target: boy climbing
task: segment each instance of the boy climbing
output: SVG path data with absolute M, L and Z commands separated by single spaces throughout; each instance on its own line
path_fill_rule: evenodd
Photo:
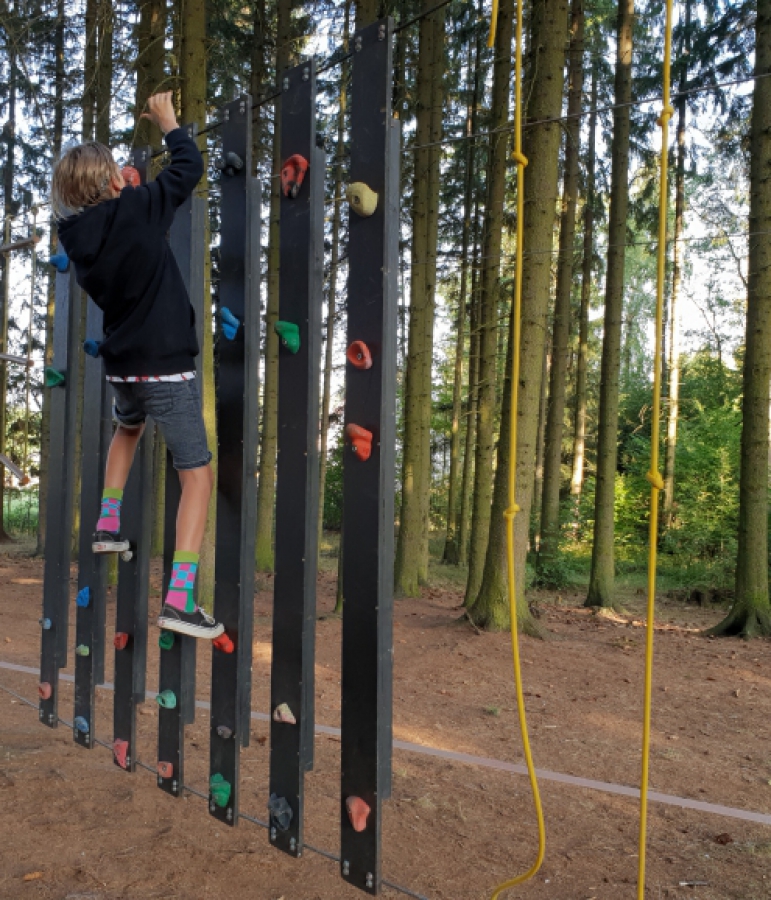
M 195 143 L 178 125 L 169 92 L 150 97 L 144 117 L 155 123 L 164 134 L 172 160 L 156 180 L 138 188 L 128 187 L 108 148 L 92 141 L 67 150 L 53 171 L 52 198 L 60 240 L 75 267 L 77 281 L 103 312 L 104 338 L 99 347 L 108 381 L 114 388 L 117 427 L 108 453 L 101 509 L 92 546 L 95 553 L 120 552 L 128 547 L 120 534 L 120 511 L 123 492 L 147 414 L 159 425 L 179 475 L 181 488 L 172 576 L 157 624 L 162 628 L 209 640 L 218 637 L 225 629 L 194 603 L 194 586 L 213 479 L 193 360 L 199 353 L 193 309 L 166 237 L 176 210 L 193 191 L 203 172 L 203 161 Z

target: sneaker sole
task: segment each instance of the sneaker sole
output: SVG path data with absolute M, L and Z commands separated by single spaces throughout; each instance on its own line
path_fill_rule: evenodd
M 157 623 L 160 628 L 182 634 L 197 638 L 208 639 L 215 639 L 224 633 L 225 629 L 221 623 L 209 628 L 205 628 L 171 619 L 159 617 Z
M 92 552 L 96 554 L 113 553 L 122 553 L 130 550 L 130 543 L 127 541 L 118 543 L 108 542 L 92 542 Z

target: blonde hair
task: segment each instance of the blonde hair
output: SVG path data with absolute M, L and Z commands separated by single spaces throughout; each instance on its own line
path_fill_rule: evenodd
M 73 214 L 81 213 L 85 208 L 96 205 L 106 197 L 111 178 L 120 176 L 120 171 L 107 147 L 97 142 L 85 142 L 66 151 L 56 164 L 54 169 L 51 193 L 53 211 L 58 220 Z

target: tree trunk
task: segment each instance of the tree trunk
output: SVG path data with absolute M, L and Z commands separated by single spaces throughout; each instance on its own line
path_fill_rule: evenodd
M 571 496 L 573 500 L 574 529 L 578 528 L 580 498 L 583 489 L 587 407 L 588 317 L 592 286 L 595 174 L 596 111 L 598 92 L 596 69 L 592 69 L 591 108 L 586 165 L 585 188 L 584 224 L 578 347 L 576 370 L 574 430 L 572 459 Z
M 214 592 L 214 555 L 216 520 L 216 501 L 217 455 L 213 337 L 211 313 L 211 268 L 209 219 L 206 215 L 204 233 L 204 313 L 200 371 L 203 414 L 209 448 L 213 456 L 211 467 L 214 474 L 214 486 L 207 516 L 206 528 L 200 554 L 201 560 L 199 575 L 199 603 L 210 610 Z M 187 0 L 178 19 L 181 28 L 180 41 L 181 120 L 186 123 L 191 122 L 202 128 L 206 120 L 207 57 L 207 24 L 205 0 Z M 208 177 L 205 169 L 199 188 L 204 194 L 208 193 Z
M 82 137 L 84 141 L 93 140 L 95 135 L 97 88 L 98 27 L 99 0 L 86 0 L 85 21 L 84 89 L 82 99 L 83 127 Z
M 330 400 L 331 396 L 331 378 L 333 365 L 337 283 L 338 269 L 340 262 L 340 238 L 342 203 L 338 201 L 341 196 L 345 161 L 345 120 L 348 67 L 344 62 L 342 72 L 337 127 L 337 145 L 336 162 L 334 171 L 333 194 L 334 201 L 331 241 L 331 253 L 326 334 L 325 359 L 321 411 L 318 531 L 319 552 L 323 534 L 323 519 L 327 466 Z M 349 36 L 350 10 L 349 0 L 345 0 L 343 47 L 347 49 Z
M 356 0 L 355 7 L 355 30 L 357 31 L 377 20 L 381 13 L 381 0 Z
M 395 590 L 402 596 L 418 596 L 420 584 L 427 580 L 427 539 L 429 522 L 431 381 L 438 216 L 440 148 L 424 146 L 436 140 L 437 118 L 432 108 L 437 103 L 441 112 L 444 10 L 438 14 L 426 17 L 420 21 L 420 47 L 418 59 L 416 145 L 413 190 L 413 230 L 409 336 L 404 395 L 404 427 L 402 477 L 402 499 L 396 553 Z M 424 9 L 431 9 L 431 0 L 423 0 Z
M 547 346 L 543 355 L 537 431 L 533 494 L 533 513 L 530 518 L 534 531 L 528 545 L 538 553 L 541 542 L 541 533 L 540 528 L 544 481 L 544 465 L 547 419 L 547 410 L 549 373 L 553 363 L 547 337 Z
M 617 56 L 615 83 L 615 101 L 612 158 L 611 190 L 608 232 L 608 261 L 606 281 L 603 347 L 601 369 L 593 548 L 591 570 L 586 606 L 612 608 L 617 605 L 614 596 L 614 508 L 617 459 L 620 357 L 623 310 L 624 272 L 627 215 L 630 121 L 630 105 L 632 94 L 632 59 L 634 0 L 620 0 L 618 15 Z
M 444 562 L 458 565 L 460 553 L 458 539 L 458 506 L 459 484 L 458 471 L 460 463 L 463 358 L 467 301 L 467 286 L 469 279 L 469 247 L 472 235 L 474 208 L 473 197 L 475 152 L 473 141 L 468 139 L 464 164 L 464 196 L 460 285 L 456 326 L 456 338 L 453 393 L 453 412 L 451 432 L 449 486 L 446 541 L 443 556 Z M 469 47 L 467 86 L 469 93 L 466 120 L 466 132 L 469 137 L 477 131 L 477 109 L 480 85 L 481 32 L 478 31 L 473 57 Z
M 113 41 L 114 25 L 112 0 L 99 0 L 98 11 L 98 48 L 96 78 L 96 115 L 95 128 L 96 140 L 108 146 L 111 142 L 110 113 L 112 90 L 113 60 Z
M 579 171 L 580 125 L 584 78 L 583 62 L 584 42 L 584 0 L 571 0 L 571 36 L 568 72 L 568 118 L 565 128 L 564 174 L 552 342 L 551 364 L 544 452 L 544 466 L 541 514 L 540 542 L 537 559 L 537 572 L 548 579 L 548 568 L 557 558 L 560 529 L 560 491 L 562 479 L 562 448 L 570 325 L 571 291 L 573 280 L 575 227 Z
M 159 145 L 159 131 L 149 120 L 138 118 L 145 109 L 147 99 L 164 87 L 164 70 L 166 21 L 167 17 L 166 4 L 161 0 L 144 0 L 140 9 L 139 42 L 136 66 L 137 73 L 135 103 L 136 118 L 134 143 L 136 146 Z
M 686 121 L 687 109 L 686 97 L 683 92 L 688 88 L 688 63 L 690 52 L 691 1 L 686 0 L 684 27 L 684 52 L 682 56 L 678 99 L 676 105 L 678 115 L 676 136 L 677 154 L 675 173 L 675 220 L 674 224 L 672 286 L 669 316 L 670 322 L 668 404 L 664 475 L 663 519 L 666 530 L 672 527 L 678 419 L 679 415 L 679 386 L 680 372 L 679 349 L 679 315 L 678 304 L 681 288 L 683 247 L 681 239 L 683 231 L 685 204 Z
M 533 489 L 533 472 L 551 272 L 551 255 L 534 251 L 551 245 L 558 194 L 560 128 L 557 121 L 524 131 L 523 153 L 529 161 L 526 172 L 524 197 L 525 219 L 523 254 L 521 333 L 519 352 L 520 365 L 516 459 L 517 502 L 520 510 L 515 521 L 515 561 L 518 626 L 526 633 L 538 634 L 539 630 L 529 611 L 524 595 L 525 565 Z M 531 50 L 527 67 L 528 84 L 522 95 L 528 98 L 527 121 L 547 122 L 558 118 L 561 110 L 567 37 L 567 0 L 554 0 L 531 10 Z M 511 413 L 508 374 L 503 401 L 490 535 L 482 584 L 470 614 L 477 626 L 492 629 L 507 627 L 511 623 L 507 588 L 506 533 L 503 518 L 508 502 L 508 468 L 511 463 L 508 424 Z M 509 356 L 513 352 L 514 318 L 512 309 L 509 332 Z
M 493 72 L 490 131 L 489 170 L 481 260 L 481 285 L 479 305 L 479 337 L 477 425 L 474 471 L 473 503 L 469 547 L 469 568 L 464 602 L 468 606 L 474 604 L 481 584 L 490 526 L 492 487 L 492 468 L 494 448 L 494 422 L 496 403 L 498 304 L 500 261 L 502 239 L 503 209 L 507 168 L 508 133 L 505 129 L 509 121 L 509 99 L 511 79 L 511 63 L 513 0 L 504 0 L 499 4 Z
M 63 137 L 65 73 L 64 48 L 65 6 L 64 0 L 57 0 L 56 28 L 54 34 L 55 73 L 54 78 L 54 116 L 52 140 L 52 153 L 54 159 L 58 159 L 61 152 Z M 38 503 L 38 522 L 36 555 L 40 556 L 44 555 L 47 512 L 50 443 L 50 392 L 44 389 L 42 393 L 40 468 Z M 51 366 L 53 359 L 53 327 L 55 296 L 55 270 L 49 269 L 45 330 L 44 367 Z M 53 256 L 57 249 L 57 240 L 55 222 L 52 217 L 49 235 L 49 255 Z M 2 496 L 0 492 L 0 508 L 2 505 Z
M 769 382 L 771 378 L 771 179 L 768 172 L 771 155 L 771 42 L 771 0 L 757 0 L 755 82 L 750 137 L 750 199 L 749 232 L 752 236 L 749 248 L 746 348 L 744 360 L 738 546 L 737 554 L 735 598 L 730 614 L 710 633 L 748 637 L 771 634 L 771 610 L 768 581 L 768 504 Z
M 257 572 L 272 572 L 274 567 L 273 530 L 275 491 L 275 472 L 277 453 L 278 359 L 279 342 L 273 326 L 278 319 L 280 184 L 278 176 L 271 181 L 267 283 L 267 300 L 265 318 L 265 347 L 264 386 L 257 505 L 255 559 Z M 291 50 L 291 0 L 279 0 L 277 13 L 276 78 L 290 65 Z M 280 96 L 274 104 L 274 134 L 272 175 L 279 176 L 282 162 L 280 155 Z

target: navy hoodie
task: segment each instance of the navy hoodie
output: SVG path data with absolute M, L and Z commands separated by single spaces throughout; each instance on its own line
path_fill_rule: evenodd
M 154 181 L 138 188 L 125 187 L 117 198 L 104 201 L 60 222 L 58 228 L 60 240 L 75 268 L 77 281 L 102 311 L 104 336 L 100 350 L 107 376 L 147 376 L 168 375 L 195 370 L 194 360 L 199 351 L 195 330 L 194 314 L 179 270 L 166 237 L 176 210 L 192 192 L 203 174 L 203 161 L 195 143 L 182 128 L 168 132 L 165 139 L 171 153 L 171 162 Z

